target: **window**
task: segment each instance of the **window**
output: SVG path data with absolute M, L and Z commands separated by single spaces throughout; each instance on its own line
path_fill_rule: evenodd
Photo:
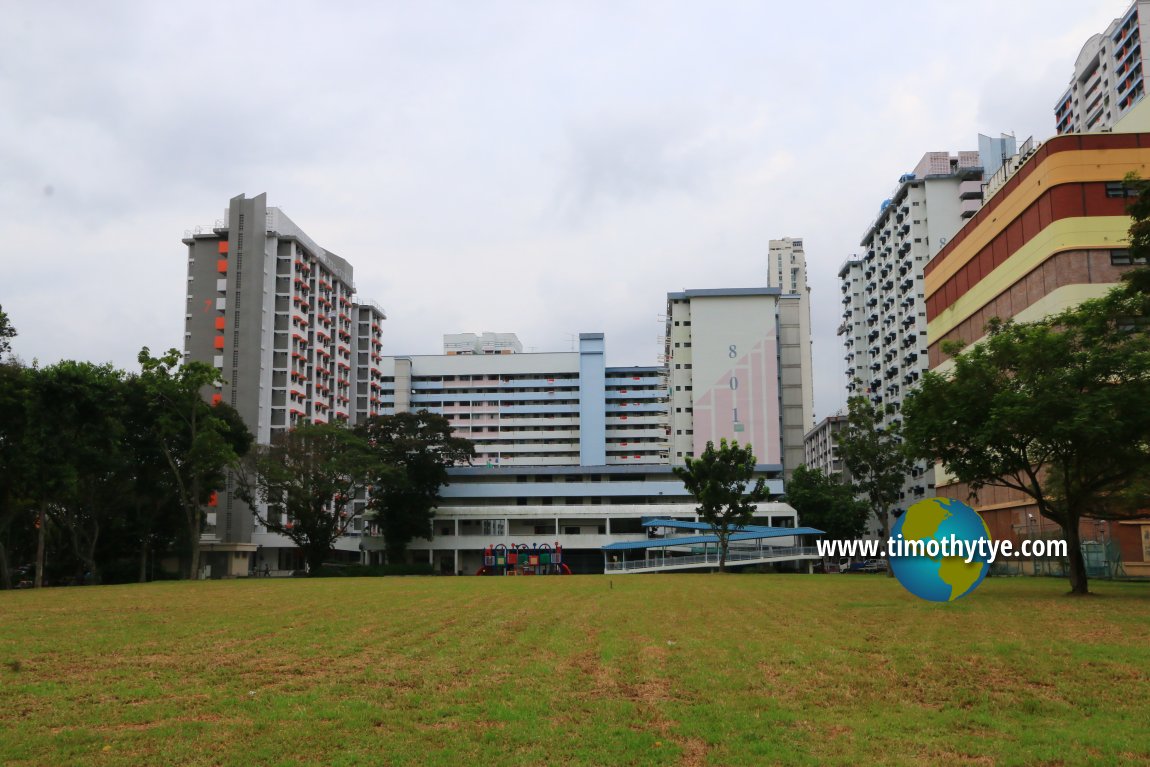
M 1146 265 L 1147 261 L 1145 257 L 1132 257 L 1128 249 L 1114 249 L 1110 251 L 1110 258 L 1111 264 L 1116 266 L 1123 265 Z
M 493 520 L 481 520 L 482 534 L 486 536 L 501 536 L 505 535 L 505 520 L 499 519 Z
M 1129 198 L 1138 196 L 1139 190 L 1135 187 L 1127 185 L 1125 182 L 1106 182 L 1106 196 L 1109 198 Z

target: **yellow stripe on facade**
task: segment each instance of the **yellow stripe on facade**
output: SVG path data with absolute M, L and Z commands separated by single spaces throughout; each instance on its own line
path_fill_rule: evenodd
M 931 321 L 927 325 L 928 344 L 933 344 L 1004 291 L 1008 289 L 1051 256 L 1061 251 L 1082 249 L 1117 248 L 1126 246 L 1130 220 L 1128 216 L 1064 218 L 1045 228 L 1016 252 Z
M 1049 293 L 1011 318 L 1016 322 L 1022 323 L 1037 321 L 1058 313 L 1077 305 L 1088 299 L 1100 298 L 1119 283 L 1078 283 L 1062 286 Z M 954 358 L 949 358 L 930 370 L 941 375 L 948 375 L 954 367 Z M 963 347 L 967 349 L 984 341 L 988 337 L 985 334 Z M 938 342 L 938 339 L 931 339 L 928 325 L 928 346 Z
M 1071 183 L 1117 181 L 1122 179 L 1131 171 L 1136 171 L 1145 179 L 1150 162 L 1150 147 L 1098 150 L 1071 150 L 1058 152 L 1048 157 L 1014 190 L 996 208 L 990 218 L 982 222 L 963 239 L 947 257 L 924 278 L 925 297 L 930 297 L 1011 223 L 1022 215 L 1029 206 L 1045 191 L 1055 186 Z

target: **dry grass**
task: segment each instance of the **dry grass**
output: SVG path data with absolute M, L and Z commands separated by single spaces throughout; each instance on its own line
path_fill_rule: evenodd
M 0 763 L 7 765 L 384 765 L 561 764 L 567 765 L 928 764 L 1012 765 L 1150 763 L 1150 586 L 1096 583 L 1097 598 L 1070 599 L 1056 580 L 989 580 L 963 601 L 941 606 L 919 601 L 888 578 L 861 576 L 659 576 L 547 578 L 411 578 L 241 581 L 0 592 Z

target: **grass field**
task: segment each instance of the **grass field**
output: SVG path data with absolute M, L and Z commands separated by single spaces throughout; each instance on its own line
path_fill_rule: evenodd
M 226 581 L 0 592 L 0 765 L 494 765 L 1010 764 L 1014 765 L 1150 764 L 1150 585 L 1095 583 L 1096 597 L 1071 600 L 1059 579 L 991 579 L 961 602 L 945 605 L 922 602 L 882 576 L 652 575 L 543 578 L 408 578 Z

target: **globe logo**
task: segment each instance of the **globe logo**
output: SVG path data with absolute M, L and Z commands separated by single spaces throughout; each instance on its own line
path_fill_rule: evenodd
M 940 602 L 954 601 L 973 591 L 982 581 L 989 569 L 991 535 L 982 518 L 971 508 L 961 501 L 941 497 L 922 500 L 912 505 L 896 522 L 891 530 L 890 553 L 890 566 L 898 581 L 911 593 L 925 600 Z

